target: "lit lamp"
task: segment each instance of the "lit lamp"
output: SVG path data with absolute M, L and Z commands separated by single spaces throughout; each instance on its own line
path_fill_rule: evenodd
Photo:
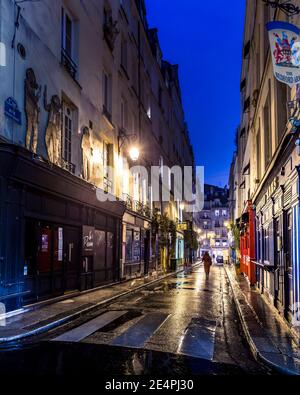
M 129 151 L 129 155 L 132 161 L 134 162 L 138 160 L 140 155 L 140 153 L 139 149 L 135 146 L 134 146 L 132 147 L 131 147 Z
M 119 129 L 118 142 L 118 155 L 120 156 L 122 146 L 123 146 L 126 140 L 131 141 L 129 140 L 134 140 L 134 142 L 137 138 L 137 135 L 135 134 L 127 134 L 125 130 L 123 129 Z M 139 159 L 140 153 L 139 149 L 135 146 L 133 146 L 129 149 L 129 153 L 128 151 L 131 160 L 133 161 L 137 161 Z
M 202 230 L 198 228 L 197 231 L 198 234 L 201 234 Z
M 184 202 L 181 202 L 180 205 L 180 209 L 183 211 L 185 209 L 185 205 Z

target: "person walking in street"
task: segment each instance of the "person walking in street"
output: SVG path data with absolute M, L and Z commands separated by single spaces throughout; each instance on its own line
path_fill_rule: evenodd
M 210 269 L 212 265 L 212 260 L 208 252 L 205 252 L 204 257 L 203 255 L 202 262 L 203 262 L 206 275 L 206 279 L 208 280 L 209 279 Z

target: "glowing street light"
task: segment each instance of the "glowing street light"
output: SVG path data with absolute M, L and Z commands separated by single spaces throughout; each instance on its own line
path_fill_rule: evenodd
M 185 205 L 184 202 L 181 202 L 180 205 L 180 209 L 183 211 L 185 209 Z
M 139 149 L 135 146 L 134 146 L 130 148 L 129 153 L 130 159 L 134 162 L 138 160 L 140 155 L 140 153 Z

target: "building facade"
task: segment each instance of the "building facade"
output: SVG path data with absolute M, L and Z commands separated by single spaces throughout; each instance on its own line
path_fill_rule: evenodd
M 151 226 L 154 209 L 166 214 L 176 223 L 183 221 L 184 215 L 179 201 L 153 201 L 151 183 L 147 176 L 130 170 L 136 164 L 150 170 L 151 166 L 194 166 L 193 154 L 183 112 L 177 66 L 163 60 L 156 29 L 148 28 L 145 5 L 142 0 L 76 2 L 68 0 L 17 3 L 10 0 L 0 0 L 1 19 L 0 32 L 1 51 L 0 128 L 1 193 L 0 198 L 1 220 L 0 233 L 0 299 L 9 311 L 43 299 L 97 287 L 105 283 L 143 275 L 160 268 L 161 263 L 158 237 Z M 180 243 L 183 237 L 179 230 L 177 237 Z
M 228 261 L 228 251 L 229 245 L 228 236 L 229 214 L 229 207 L 228 202 L 229 192 L 227 188 L 222 188 L 206 184 L 204 186 L 204 207 L 202 211 L 198 213 L 195 219 L 195 225 L 198 229 L 199 245 L 199 255 L 202 256 L 207 251 L 209 252 L 215 263 L 219 263 Z
M 239 247 L 241 271 L 247 275 L 251 284 L 256 285 L 290 324 L 299 322 L 299 186 L 299 167 L 300 163 L 298 141 L 300 132 L 294 129 L 289 121 L 290 117 L 299 118 L 299 96 L 296 88 L 291 89 L 286 85 L 276 80 L 273 73 L 272 60 L 266 23 L 273 20 L 286 21 L 299 25 L 300 21 L 299 16 L 295 16 L 291 19 L 278 9 L 274 9 L 259 1 L 247 1 L 245 24 L 241 86 L 241 121 L 236 140 L 236 149 L 230 173 L 232 227 L 240 233 Z M 299 1 L 293 2 L 300 5 Z

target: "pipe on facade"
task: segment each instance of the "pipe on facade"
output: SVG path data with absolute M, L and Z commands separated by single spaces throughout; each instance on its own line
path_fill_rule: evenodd
M 3 12 L 2 7 L 2 0 L 0 0 L 0 67 L 5 67 L 6 65 L 6 48 L 5 44 L 2 40 L 2 36 L 3 36 L 2 32 L 2 28 L 3 22 L 2 24 L 3 15 L 2 17 Z

